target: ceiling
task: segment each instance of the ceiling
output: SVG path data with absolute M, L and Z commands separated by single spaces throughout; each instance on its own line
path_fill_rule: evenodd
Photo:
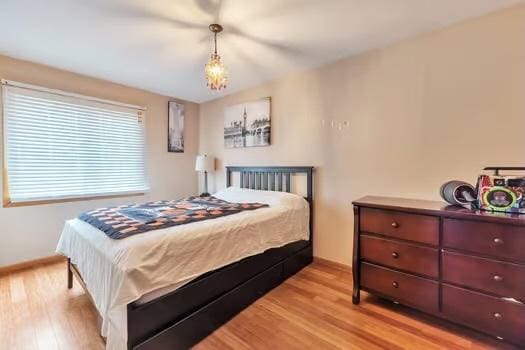
M 40 0 L 0 0 L 0 54 L 23 59 L 163 94 L 197 102 L 207 101 L 275 78 L 296 70 L 300 70 L 356 54 L 434 29 L 518 3 L 523 0 L 243 0 Z M 219 35 L 219 52 L 229 69 L 230 84 L 224 93 L 212 93 L 206 89 L 203 70 L 212 47 L 212 37 L 207 27 L 211 22 L 220 22 L 224 27 L 224 32 Z

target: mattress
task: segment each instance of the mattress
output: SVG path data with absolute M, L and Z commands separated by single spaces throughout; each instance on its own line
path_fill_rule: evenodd
M 103 320 L 101 332 L 107 339 L 107 349 L 125 349 L 127 340 L 126 305 L 140 299 L 141 303 L 154 299 L 178 288 L 205 273 L 257 254 L 299 240 L 307 240 L 309 236 L 308 228 L 309 216 L 308 203 L 300 196 L 288 193 L 242 189 L 231 187 L 215 194 L 219 198 L 233 202 L 257 202 L 269 204 L 268 208 L 247 211 L 225 217 L 152 231 L 119 240 L 113 240 L 94 227 L 78 219 L 66 221 L 56 252 L 68 256 L 80 272 Z

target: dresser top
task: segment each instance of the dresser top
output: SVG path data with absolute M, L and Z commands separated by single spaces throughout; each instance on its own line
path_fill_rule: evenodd
M 425 200 L 401 198 L 377 196 L 366 196 L 352 202 L 356 206 L 401 211 L 421 214 L 441 216 L 445 217 L 466 219 L 487 221 L 508 224 L 525 225 L 525 214 L 520 215 L 516 214 L 500 213 L 468 209 L 458 206 L 449 205 L 445 202 Z

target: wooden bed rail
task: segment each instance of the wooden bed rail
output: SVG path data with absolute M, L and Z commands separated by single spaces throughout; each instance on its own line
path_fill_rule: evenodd
M 232 183 L 232 173 L 239 172 L 240 174 L 240 188 L 246 188 L 260 190 L 280 191 L 291 192 L 291 175 L 296 174 L 307 174 L 307 199 L 312 199 L 313 193 L 313 189 L 312 176 L 314 168 L 310 166 L 291 167 L 281 166 L 262 167 L 244 166 L 226 166 L 226 186 L 229 187 Z

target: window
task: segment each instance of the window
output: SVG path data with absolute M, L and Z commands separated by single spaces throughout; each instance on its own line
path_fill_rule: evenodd
M 4 156 L 4 201 L 11 203 L 29 202 L 142 193 L 148 190 L 145 171 L 145 149 L 144 110 L 138 107 L 7 81 L 2 81 L 3 94 Z

